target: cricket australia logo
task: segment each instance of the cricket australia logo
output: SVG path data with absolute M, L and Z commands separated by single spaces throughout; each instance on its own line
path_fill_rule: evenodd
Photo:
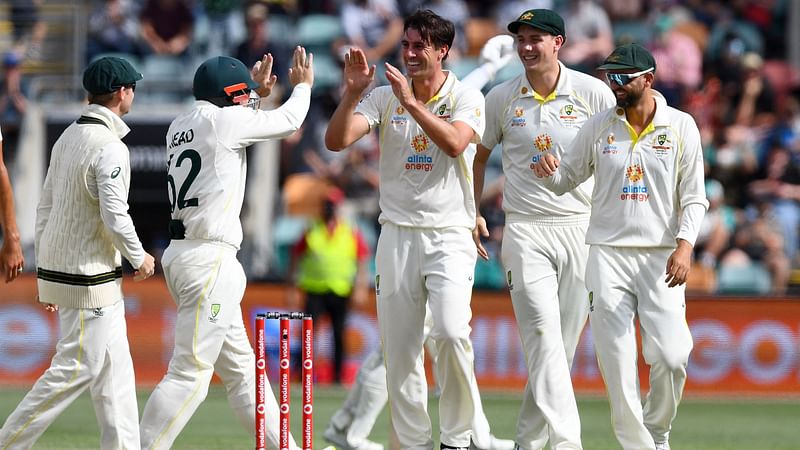
M 589 308 L 590 312 L 592 312 L 594 311 L 593 298 L 593 291 L 588 292 Z
M 428 137 L 423 134 L 420 134 L 413 137 L 411 143 L 412 147 L 416 153 L 421 153 L 427 150 L 429 145 L 429 141 Z
M 446 110 L 446 106 L 445 104 L 441 104 L 438 110 L 438 115 L 442 116 L 443 115 L 445 114 Z
M 376 274 L 375 279 L 375 287 L 376 295 L 380 295 L 380 274 Z
M 512 274 L 511 270 L 508 270 L 507 273 L 507 281 L 508 287 L 510 291 L 513 290 Z
M 211 314 L 209 318 L 208 317 L 209 322 L 214 323 L 218 322 L 217 321 L 217 317 L 220 311 L 221 307 L 221 305 L 217 303 L 215 303 L 211 305 Z
M 526 21 L 530 20 L 534 17 L 534 13 L 530 11 L 528 11 L 519 16 L 518 21 Z
M 643 179 L 644 175 L 642 167 L 638 164 L 633 164 L 626 169 L 626 176 L 631 182 L 635 183 Z
M 672 149 L 671 143 L 668 138 L 666 133 L 657 135 L 652 146 L 653 151 L 657 157 L 662 158 L 668 155 Z

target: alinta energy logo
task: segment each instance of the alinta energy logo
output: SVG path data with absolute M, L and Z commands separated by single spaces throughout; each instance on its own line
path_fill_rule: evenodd
M 430 139 L 424 134 L 420 134 L 413 137 L 411 142 L 411 146 L 415 153 L 407 157 L 405 168 L 406 170 L 415 171 L 421 171 L 428 172 L 432 170 L 433 166 L 433 158 L 429 155 L 419 154 L 427 151 L 430 145 Z
M 553 148 L 553 140 L 551 136 L 547 133 L 543 133 L 538 135 L 534 139 L 534 146 L 540 152 L 533 155 L 531 159 L 530 169 L 534 171 L 534 167 L 538 162 L 541 158 L 542 154 L 549 151 Z
M 395 113 L 391 119 L 391 125 L 406 125 L 408 122 L 408 118 L 404 115 L 405 111 L 404 107 L 399 106 L 395 109 Z
M 638 164 L 632 164 L 626 168 L 626 178 L 629 180 L 631 184 L 625 184 L 620 195 L 620 200 L 627 201 L 632 201 L 645 202 L 649 200 L 649 194 L 647 186 L 641 183 L 645 175 L 642 167 Z

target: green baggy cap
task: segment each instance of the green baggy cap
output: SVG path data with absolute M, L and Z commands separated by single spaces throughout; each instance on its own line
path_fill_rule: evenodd
M 615 70 L 634 69 L 638 71 L 643 71 L 656 68 L 656 63 L 654 58 L 648 50 L 638 44 L 632 43 L 616 47 L 612 53 L 606 58 L 603 64 L 597 67 L 598 70 Z
M 117 57 L 109 57 L 100 58 L 90 64 L 83 73 L 83 87 L 90 93 L 96 95 L 112 92 L 124 86 L 131 85 L 143 78 L 142 74 L 138 72 L 134 68 L 127 60 Z
M 560 15 L 553 11 L 546 9 L 532 9 L 524 12 L 514 21 L 510 23 L 507 27 L 510 32 L 516 34 L 521 25 L 528 25 L 534 28 L 542 30 L 553 35 L 560 35 L 566 38 L 564 21 Z

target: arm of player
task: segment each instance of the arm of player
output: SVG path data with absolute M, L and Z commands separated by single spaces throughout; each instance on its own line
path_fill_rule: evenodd
M 138 237 L 132 220 L 128 212 L 129 206 L 127 202 L 130 178 L 129 152 L 123 143 L 112 143 L 105 146 L 100 152 L 94 163 L 93 169 L 96 186 L 101 218 L 105 226 L 110 233 L 114 245 L 131 264 L 135 268 L 141 268 L 146 262 L 146 254 Z
M 685 283 L 690 272 L 691 268 L 693 246 L 696 241 L 704 215 L 708 207 L 708 201 L 705 194 L 704 165 L 699 131 L 693 120 L 686 115 L 683 122 L 683 130 L 680 134 L 683 138 L 681 155 L 678 165 L 679 172 L 677 185 L 679 202 L 682 209 L 677 237 L 677 248 L 670 256 L 667 263 L 665 281 L 669 287 L 679 286 Z
M 563 156 L 563 160 L 559 160 L 550 153 L 544 153 L 534 167 L 535 176 L 542 178 L 543 185 L 557 195 L 561 195 L 572 190 L 590 177 L 594 171 L 594 162 L 593 158 L 594 150 L 595 120 L 589 119 L 579 131 Z
M 345 55 L 344 66 L 344 91 L 341 99 L 329 122 L 325 135 L 325 146 L 332 151 L 340 151 L 349 146 L 365 135 L 370 131 L 370 124 L 364 116 L 355 112 L 362 95 L 367 88 L 374 81 L 375 65 L 370 66 L 363 51 L 357 48 L 353 48 Z
M 501 34 L 493 37 L 486 42 L 480 52 L 480 56 L 479 60 L 481 65 L 469 73 L 461 82 L 480 91 L 484 86 L 495 78 L 496 74 L 512 60 L 515 54 L 513 46 L 514 44 L 514 38 L 505 34 Z
M 15 218 L 15 213 L 12 189 L 5 164 L 4 164 L 2 152 L 2 138 L 0 138 L 0 226 L 2 230 L 3 241 L 0 250 L 0 275 L 5 275 L 6 282 L 9 282 L 16 278 L 22 270 L 24 264 L 24 260 L 20 242 L 20 237 Z
M 488 149 L 481 144 L 478 144 L 475 158 L 473 162 L 474 198 L 477 214 L 476 221 L 476 225 L 472 232 L 474 240 L 479 256 L 485 260 L 489 260 L 489 255 L 481 241 L 481 237 L 488 237 L 489 233 L 485 219 L 480 213 L 480 208 L 485 181 L 485 175 L 486 165 L 492 149 Z
M 400 70 L 386 62 L 386 76 L 391 85 L 393 93 L 400 103 L 405 108 L 427 135 L 437 146 L 441 150 L 450 157 L 458 157 L 475 138 L 476 132 L 469 124 L 461 121 L 445 121 L 433 114 L 422 102 L 417 100 L 412 93 L 407 80 Z
M 51 172 L 48 170 L 37 207 L 36 216 L 35 233 L 34 248 L 35 260 L 40 260 L 39 256 L 40 242 L 42 235 L 49 220 L 53 200 L 52 197 L 53 193 L 52 189 Z

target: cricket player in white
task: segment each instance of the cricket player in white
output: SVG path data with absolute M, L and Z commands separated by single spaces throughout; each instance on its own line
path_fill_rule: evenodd
M 244 326 L 240 305 L 246 285 L 245 273 L 236 257 L 242 238 L 240 215 L 246 181 L 246 147 L 257 142 L 286 137 L 300 127 L 308 111 L 313 74 L 312 56 L 298 46 L 294 52 L 289 79 L 294 88 L 290 98 L 279 108 L 268 112 L 249 106 L 251 89 L 262 98 L 268 96 L 277 79 L 272 73 L 272 55 L 267 55 L 253 67 L 252 75 L 239 60 L 223 56 L 211 58 L 200 66 L 195 75 L 193 89 L 197 101 L 192 110 L 176 118 L 170 126 L 167 137 L 168 187 L 172 211 L 170 226 L 171 241 L 163 256 L 163 266 L 168 287 L 177 305 L 175 348 L 167 373 L 152 394 L 144 409 L 141 425 L 141 444 L 144 449 L 168 449 L 205 397 L 213 373 L 217 372 L 225 386 L 229 403 L 239 420 L 249 432 L 255 428 L 255 367 L 254 354 Z M 267 395 L 267 448 L 278 449 L 278 406 L 273 395 Z M 292 439 L 292 450 L 298 447 Z
M 130 130 L 121 118 L 131 110 L 135 95 L 135 85 L 142 77 L 127 60 L 105 56 L 90 64 L 84 72 L 83 83 L 89 102 L 76 122 L 69 125 L 54 144 L 42 194 L 37 208 L 35 248 L 37 268 L 38 300 L 50 311 L 58 311 L 60 337 L 50 366 L 7 419 L 0 433 L 0 449 L 30 449 L 53 421 L 78 397 L 88 389 L 91 396 L 100 432 L 99 449 L 136 449 L 140 446 L 134 372 L 126 331 L 125 311 L 123 298 L 121 254 L 137 269 L 133 279 L 137 281 L 153 276 L 155 265 L 154 258 L 144 251 L 128 211 L 127 201 L 130 181 L 129 149 L 121 140 Z
M 374 77 L 375 66 L 369 66 L 362 50 L 353 48 L 345 58 L 345 92 L 326 130 L 326 146 L 334 151 L 344 149 L 376 127 L 380 128 L 380 222 L 382 226 L 376 253 L 376 289 L 379 324 L 387 372 L 387 382 L 392 418 L 401 448 L 427 450 L 433 449 L 431 422 L 427 412 L 427 385 L 423 363 L 424 320 L 428 306 L 433 319 L 431 335 L 437 345 L 438 361 L 435 368 L 441 388 L 440 412 L 440 444 L 442 448 L 465 448 L 469 446 L 474 408 L 470 387 L 473 370 L 473 356 L 470 338 L 470 301 L 476 255 L 470 232 L 475 225 L 475 207 L 472 195 L 472 158 L 484 127 L 484 101 L 481 92 L 462 85 L 453 74 L 442 70 L 442 62 L 446 58 L 454 37 L 454 25 L 426 9 L 405 19 L 402 55 L 410 81 L 395 67 L 386 63 L 386 75 L 391 85 L 376 88 L 360 99 Z
M 364 359 L 354 382 L 341 408 L 335 412 L 324 434 L 325 438 L 340 450 L 383 450 L 384 446 L 368 439 L 377 418 L 388 401 L 386 382 L 386 371 L 382 351 L 379 347 Z M 514 39 L 507 35 L 498 35 L 488 40 L 481 49 L 480 57 L 481 65 L 468 74 L 462 81 L 464 85 L 480 89 L 493 80 L 497 72 L 508 64 L 514 56 Z M 471 448 L 479 450 L 513 450 L 514 442 L 507 439 L 500 439 L 492 435 L 490 425 L 482 407 L 477 381 L 473 376 L 470 388 L 472 392 L 474 404 L 474 416 L 472 422 L 472 443 Z M 433 323 L 428 313 L 425 322 L 425 344 L 427 356 L 435 363 L 436 359 L 435 343 L 428 336 Z
M 567 68 L 558 61 L 558 53 L 566 38 L 563 19 L 555 12 L 545 9 L 532 9 L 523 13 L 507 27 L 515 35 L 518 55 L 525 69 L 525 73 L 492 89 L 487 96 L 487 124 L 482 143 L 478 147 L 474 168 L 476 204 L 480 204 L 487 161 L 493 148 L 502 143 L 503 168 L 505 176 L 503 206 L 506 215 L 501 254 L 528 368 L 528 378 L 518 419 L 516 442 L 521 450 L 540 450 L 549 442 L 552 449 L 581 449 L 581 425 L 570 377 L 570 368 L 588 313 L 588 304 L 584 278 L 588 248 L 585 241 L 590 209 L 589 196 L 594 183 L 591 178 L 562 197 L 557 197 L 534 176 L 532 167 L 544 153 L 562 156 L 583 124 L 594 114 L 614 105 L 614 97 L 608 86 L 596 78 Z M 481 257 L 488 259 L 489 255 L 481 243 L 478 233 L 488 236 L 485 219 L 479 216 L 474 238 Z
M 616 48 L 601 67 L 617 99 L 617 106 L 594 116 L 584 125 L 561 160 L 548 153 L 536 165 L 537 175 L 544 176 L 544 184 L 559 194 L 570 191 L 593 174 L 595 178 L 591 218 L 586 240 L 590 246 L 586 284 L 589 291 L 590 319 L 598 360 L 606 385 L 612 410 L 612 420 L 617 439 L 625 450 L 669 449 L 669 433 L 682 395 L 692 340 L 685 316 L 685 283 L 691 267 L 692 251 L 708 203 L 705 196 L 703 162 L 699 131 L 691 116 L 667 105 L 663 97 L 652 89 L 656 69 L 655 60 L 647 50 L 636 44 L 628 44 Z M 639 318 L 643 355 L 650 368 L 650 390 L 642 407 L 639 389 L 635 319 Z

